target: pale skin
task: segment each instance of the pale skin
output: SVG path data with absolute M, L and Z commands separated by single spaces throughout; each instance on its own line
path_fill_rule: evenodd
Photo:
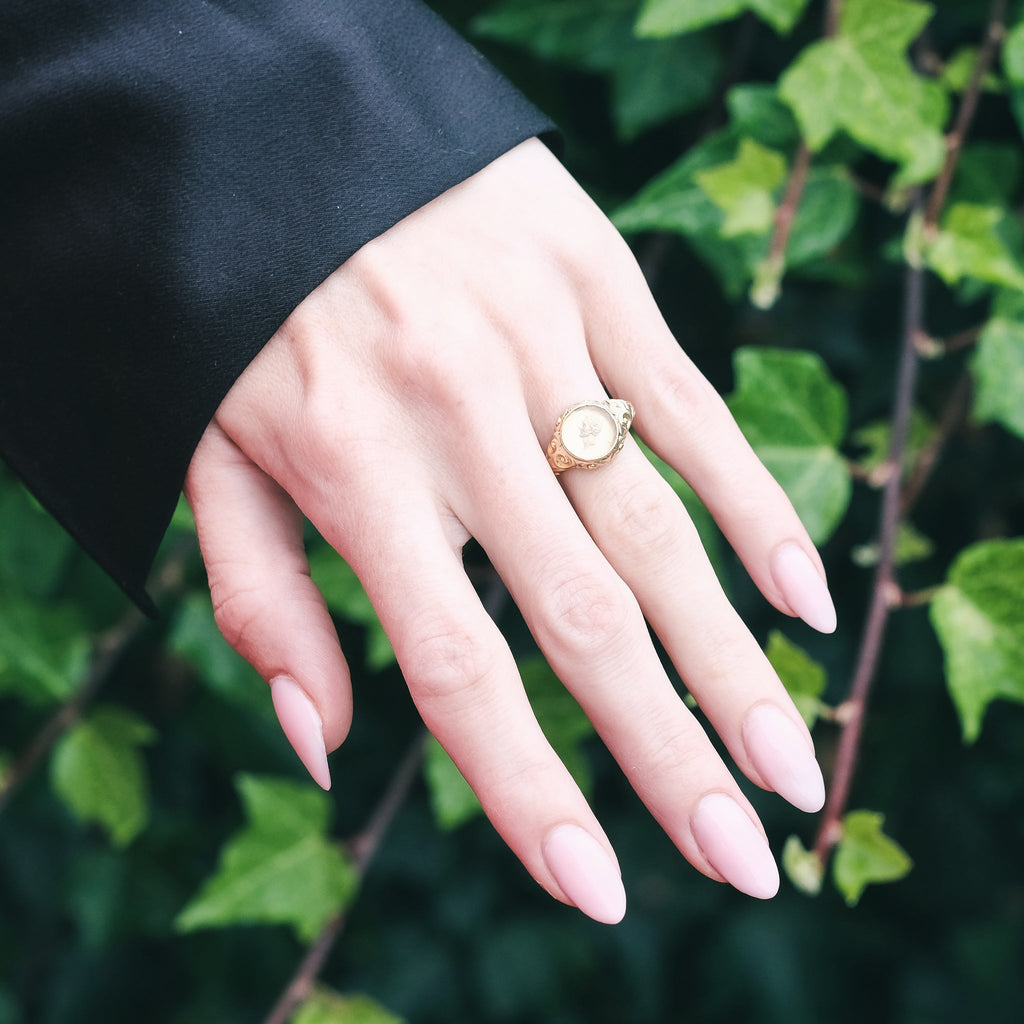
M 349 672 L 324 601 L 309 576 L 301 535 L 304 514 L 357 573 L 380 616 L 422 717 L 473 786 L 494 826 L 543 889 L 599 920 L 617 921 L 626 905 L 613 848 L 576 784 L 545 741 L 525 697 L 513 657 L 463 571 L 460 550 L 472 535 L 486 550 L 555 671 L 583 707 L 643 801 L 685 857 L 700 871 L 762 898 L 775 892 L 779 879 L 755 812 L 664 671 L 647 632 L 647 619 L 744 775 L 809 811 L 820 805 L 824 792 L 807 729 L 759 647 L 727 600 L 682 506 L 631 439 L 608 466 L 554 475 L 543 453 L 560 412 L 578 401 L 610 395 L 636 406 L 635 431 L 696 488 L 768 602 L 827 631 L 836 624 L 819 557 L 786 497 L 747 445 L 723 403 L 670 335 L 627 245 L 542 144 L 531 139 L 361 249 L 297 308 L 227 395 L 194 455 L 187 480 L 219 625 L 229 642 L 269 681 L 286 733 L 317 780 L 329 785 L 323 753 L 342 744 L 353 716 Z

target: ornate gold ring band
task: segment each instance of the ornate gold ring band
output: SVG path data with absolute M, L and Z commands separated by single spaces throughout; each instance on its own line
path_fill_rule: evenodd
M 606 464 L 620 451 L 629 432 L 634 415 L 633 405 L 626 401 L 615 398 L 581 402 L 571 406 L 562 413 L 555 425 L 553 436 L 547 448 L 547 456 L 549 463 L 556 474 L 571 468 L 593 469 Z

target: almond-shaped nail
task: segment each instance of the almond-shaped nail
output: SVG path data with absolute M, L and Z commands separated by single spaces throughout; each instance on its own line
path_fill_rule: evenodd
M 835 609 L 827 586 L 809 557 L 798 544 L 791 542 L 778 547 L 772 559 L 771 570 L 773 578 L 792 610 L 811 627 L 823 633 L 834 632 L 837 622 Z
M 805 735 L 793 720 L 780 709 L 772 704 L 759 704 L 750 711 L 744 723 L 742 732 L 745 749 L 764 781 L 782 797 L 801 810 L 812 813 L 820 810 L 825 801 L 825 789 L 821 771 Z
M 711 793 L 701 800 L 691 822 L 693 834 L 702 851 L 716 871 L 738 890 L 756 898 L 766 899 L 775 895 L 779 887 L 779 873 L 767 842 L 746 812 L 730 797 L 721 793 Z
M 617 924 L 625 916 L 626 896 L 618 869 L 601 844 L 583 828 L 572 824 L 562 824 L 553 829 L 543 843 L 543 857 L 548 868 L 562 890 L 581 912 L 601 923 Z
M 331 782 L 324 739 L 322 720 L 314 705 L 299 685 L 290 676 L 282 675 L 274 678 L 270 684 L 272 699 L 276 714 L 285 736 L 314 781 L 325 790 L 330 790 Z

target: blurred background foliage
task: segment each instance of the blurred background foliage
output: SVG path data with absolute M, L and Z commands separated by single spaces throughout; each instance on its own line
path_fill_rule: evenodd
M 907 336 L 908 281 L 916 272 L 924 289 L 920 322 L 908 322 L 919 375 L 906 441 L 896 453 L 915 501 L 893 545 L 899 581 L 878 665 L 834 881 L 821 886 L 821 861 L 807 856 L 819 824 L 756 789 L 750 794 L 793 880 L 772 902 L 757 903 L 692 871 L 649 817 L 542 662 L 479 549 L 468 549 L 466 564 L 517 653 L 528 689 L 549 734 L 587 790 L 619 854 L 631 906 L 622 925 L 607 929 L 548 899 L 499 841 L 438 746 L 426 744 L 390 649 L 355 578 L 312 534 L 309 551 L 353 669 L 357 711 L 351 738 L 333 758 L 334 790 L 326 797 L 308 782 L 275 723 L 266 687 L 217 635 L 186 507 L 179 509 L 152 580 L 162 616 L 146 622 L 4 469 L 0 481 L 0 1024 L 137 1021 L 227 1024 L 266 1020 L 318 934 L 327 938 L 318 988 L 292 1001 L 297 1024 L 360 1022 L 786 1022 L 1018 1022 L 1024 999 L 1024 498 L 1024 264 L 1021 233 L 1024 30 L 1017 5 L 955 0 L 936 9 L 908 0 L 497 0 L 441 0 L 434 4 L 562 126 L 566 163 L 627 235 L 679 340 L 721 392 L 822 543 L 841 627 L 826 638 L 768 608 L 685 485 L 676 481 L 732 598 L 815 724 L 815 739 L 828 779 L 834 768 L 865 617 L 878 588 L 879 510 L 893 430 L 894 383 Z M 978 102 L 946 192 L 931 206 L 949 159 L 946 137 L 967 97 Z M 779 246 L 780 210 L 795 213 L 789 237 Z M 1009 33 L 985 44 L 993 12 Z

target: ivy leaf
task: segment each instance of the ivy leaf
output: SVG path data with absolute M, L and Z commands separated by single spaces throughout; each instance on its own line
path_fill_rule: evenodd
M 291 1018 L 290 1024 L 404 1024 L 403 1019 L 396 1016 L 366 995 L 345 996 L 319 985 L 300 1005 Z
M 918 531 L 911 522 L 904 521 L 899 524 L 893 556 L 896 565 L 902 565 L 929 558 L 934 550 L 934 544 L 930 539 Z M 877 565 L 880 555 L 880 544 L 874 543 L 858 545 L 851 552 L 851 560 L 860 568 L 868 568 Z
M 51 778 L 54 789 L 77 818 L 84 822 L 95 822 L 102 826 L 115 846 L 124 847 L 142 831 L 148 818 L 148 790 L 144 763 L 138 748 L 154 741 L 155 731 L 147 722 L 120 707 L 99 706 L 88 717 L 74 726 L 61 738 L 54 751 L 51 766 Z
M 970 46 L 962 46 L 946 61 L 942 73 L 942 81 L 952 92 L 962 92 L 966 90 L 972 78 L 980 52 L 978 47 Z M 982 79 L 982 90 L 989 92 L 1001 92 L 1002 84 L 997 74 L 990 71 Z
M 865 453 L 856 460 L 856 465 L 867 476 L 868 482 L 876 486 L 881 486 L 885 483 L 883 470 L 887 462 L 891 444 L 892 426 L 889 420 L 879 420 L 867 424 L 857 429 L 851 437 L 855 447 L 866 449 Z M 920 454 L 930 442 L 935 432 L 935 425 L 927 414 L 915 406 L 911 414 L 903 460 L 903 473 L 908 473 L 912 470 Z
M 636 26 L 636 33 L 643 37 L 662 37 L 690 32 L 723 21 L 732 19 L 747 11 L 753 12 L 770 25 L 780 34 L 787 34 L 799 20 L 808 0 L 644 0 Z
M 997 313 L 985 326 L 971 360 L 971 367 L 975 382 L 973 405 L 973 416 L 980 422 L 996 422 L 1024 440 L 1024 309 L 1024 303 L 1017 303 L 1016 316 L 1010 313 L 1010 302 L 997 303 Z M 1001 314 L 1000 305 L 1006 312 Z
M 824 668 L 778 630 L 772 630 L 764 653 L 775 670 L 808 727 L 813 727 L 823 707 L 820 699 L 826 688 L 826 673 Z
M 393 648 L 361 583 L 353 570 L 324 542 L 310 550 L 309 561 L 312 579 L 320 589 L 331 612 L 348 621 L 362 626 L 366 632 L 366 665 L 373 671 L 379 671 L 393 664 L 396 660 Z
M 780 79 L 779 95 L 791 106 L 812 151 L 819 151 L 841 130 L 871 152 L 900 165 L 895 184 L 900 187 L 929 180 L 939 171 L 946 151 L 942 128 L 947 116 L 947 98 L 942 86 L 916 75 L 905 58 L 906 49 L 928 21 L 933 10 L 927 5 L 906 0 L 846 0 L 843 6 L 839 33 L 835 38 L 819 41 L 806 48 Z
M 823 885 L 824 867 L 821 860 L 813 850 L 807 850 L 797 836 L 791 834 L 784 844 L 781 859 L 783 869 L 795 888 L 807 895 L 815 896 L 819 894 Z
M 884 815 L 875 812 L 860 810 L 847 813 L 842 821 L 842 836 L 836 849 L 833 864 L 833 880 L 849 906 L 856 906 L 867 885 L 901 880 L 913 867 L 913 861 L 898 844 L 883 833 Z
M 721 236 L 728 238 L 743 234 L 764 234 L 772 229 L 775 213 L 774 191 L 785 181 L 787 166 L 785 157 L 747 137 L 740 141 L 738 153 L 732 161 L 697 173 L 694 180 L 705 193 L 725 214 L 725 221 L 721 229 Z
M 268 718 L 273 716 L 271 703 L 267 698 L 267 687 L 254 668 L 229 646 L 217 627 L 209 595 L 201 593 L 192 593 L 185 598 L 174 616 L 167 642 L 168 650 L 188 663 L 209 690 L 231 704 Z
M 1020 21 L 1006 35 L 1002 49 L 1002 60 L 1003 68 L 1009 82 L 1016 86 L 1024 86 L 1024 21 Z
M 591 773 L 581 743 L 594 733 L 593 725 L 541 656 L 526 659 L 519 667 L 525 690 L 542 731 L 556 754 L 562 761 L 586 796 L 592 788 Z M 434 816 L 439 826 L 445 829 L 455 828 L 483 811 L 479 801 L 449 756 L 437 741 L 431 738 L 426 746 L 424 770 Z
M 327 795 L 309 785 L 288 780 L 241 775 L 236 783 L 245 809 L 247 825 L 223 846 L 218 868 L 178 916 L 175 923 L 180 931 L 252 923 L 290 925 L 301 942 L 311 942 L 333 916 L 346 907 L 354 895 L 359 881 L 354 865 L 326 835 L 331 806 Z
M 71 606 L 39 603 L 6 590 L 0 594 L 0 692 L 16 693 L 29 704 L 41 705 L 63 701 L 76 691 L 84 679 L 88 668 L 91 651 L 90 633 L 77 609 Z
M 425 744 L 423 768 L 425 781 L 435 822 L 443 830 L 455 829 L 483 812 L 479 799 L 448 754 L 437 740 L 432 735 Z
M 74 547 L 74 542 L 49 514 L 45 512 L 18 481 L 7 473 L 0 463 L 0 523 L 4 524 L 0 536 L 0 593 L 20 592 L 31 598 L 42 599 L 50 597 L 63 576 Z
M 948 283 L 954 284 L 966 278 L 1024 291 L 1024 246 L 1019 225 L 1006 208 L 999 206 L 962 202 L 951 204 L 943 218 L 941 228 L 936 237 L 925 242 L 924 255 L 928 265 Z
M 845 514 L 851 495 L 851 481 L 846 461 L 837 450 L 846 428 L 847 404 L 844 391 L 830 376 L 821 358 L 811 352 L 748 348 L 738 350 L 734 356 L 736 389 L 728 399 L 729 407 L 755 451 L 789 496 L 815 544 L 825 541 Z
M 798 139 L 799 131 L 789 107 L 780 100 L 775 86 L 761 83 L 741 83 L 730 89 L 725 98 L 732 128 L 742 136 L 752 138 L 772 148 L 786 148 Z
M 931 604 L 931 618 L 944 652 L 947 683 L 960 717 L 965 742 L 973 742 L 979 734 L 986 709 L 993 700 L 1004 698 L 1024 703 L 1024 538 L 978 542 L 962 551 L 950 569 L 946 582 L 937 592 Z
M 717 49 L 708 38 L 694 36 L 660 40 L 637 39 L 633 31 L 636 0 L 509 0 L 477 16 L 471 23 L 472 30 L 479 35 L 518 45 L 543 58 L 607 76 L 611 86 L 612 115 L 620 138 L 630 140 L 655 124 L 701 106 L 710 96 L 717 78 L 720 60 Z

